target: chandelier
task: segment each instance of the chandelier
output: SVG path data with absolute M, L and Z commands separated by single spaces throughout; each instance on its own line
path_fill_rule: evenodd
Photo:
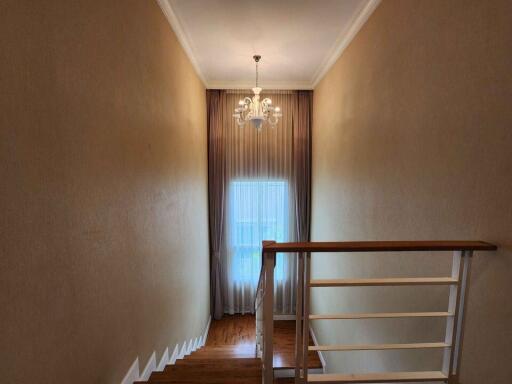
M 260 101 L 260 95 L 262 88 L 258 87 L 258 64 L 261 58 L 261 55 L 254 55 L 253 57 L 256 67 L 256 86 L 252 90 L 254 94 L 252 98 L 246 97 L 240 100 L 233 116 L 240 127 L 243 127 L 247 121 L 252 122 L 257 129 L 261 130 L 263 122 L 267 122 L 271 127 L 275 127 L 278 121 L 279 117 L 282 117 L 281 111 L 279 107 L 274 107 L 270 98 L 266 98 Z

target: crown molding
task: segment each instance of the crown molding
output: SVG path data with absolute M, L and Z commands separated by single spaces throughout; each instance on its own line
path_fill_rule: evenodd
M 359 11 L 355 13 L 348 26 L 340 33 L 333 46 L 321 64 L 316 71 L 311 81 L 287 82 L 288 81 L 261 83 L 262 88 L 267 89 L 314 89 L 329 70 L 339 58 L 350 43 L 354 38 L 376 8 L 380 5 L 381 0 L 369 0 L 363 3 Z M 247 81 L 207 81 L 199 66 L 186 33 L 183 28 L 171 6 L 168 0 L 156 0 L 162 10 L 181 45 L 199 77 L 207 89 L 251 89 L 255 84 Z
M 207 88 L 207 82 L 199 66 L 192 49 L 187 36 L 178 18 L 172 8 L 170 4 L 167 0 L 156 0 L 161 9 L 168 21 L 178 40 L 190 61 L 196 72 L 198 76 Z
M 268 82 L 263 82 L 258 85 L 265 90 L 308 90 L 313 89 L 309 81 L 296 82 L 278 81 L 272 81 Z M 207 89 L 241 89 L 245 90 L 252 89 L 255 85 L 254 81 L 212 81 L 207 84 Z
M 362 5 L 359 11 L 355 13 L 352 19 L 346 28 L 341 32 L 331 50 L 315 73 L 311 81 L 311 88 L 315 88 L 328 71 L 335 63 L 366 22 L 370 16 L 378 6 L 382 0 L 369 0 Z

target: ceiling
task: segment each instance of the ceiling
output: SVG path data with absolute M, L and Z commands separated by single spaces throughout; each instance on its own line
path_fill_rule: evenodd
M 158 0 L 160 5 L 187 54 L 207 88 L 250 88 L 254 86 L 255 73 L 253 54 L 262 54 L 259 70 L 261 87 L 269 89 L 312 89 L 341 54 L 377 6 L 381 0 L 260 0 L 256 1 L 240 0 Z

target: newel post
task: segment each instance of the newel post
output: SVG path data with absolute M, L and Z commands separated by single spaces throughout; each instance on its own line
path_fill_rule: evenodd
M 263 317 L 264 321 L 263 344 L 263 384 L 273 384 L 273 318 L 274 296 L 274 272 L 276 253 L 265 250 L 265 246 L 275 243 L 275 241 L 263 241 L 263 265 L 265 276 L 265 284 L 263 302 Z

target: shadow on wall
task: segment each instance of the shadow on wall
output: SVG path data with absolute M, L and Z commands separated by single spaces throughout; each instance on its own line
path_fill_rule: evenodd
M 461 382 L 475 384 L 492 380 L 493 384 L 508 384 L 512 375 L 511 357 L 512 331 L 507 320 L 512 316 L 512 303 L 507 295 L 512 289 L 511 271 L 512 195 L 512 156 L 512 111 L 510 107 L 512 54 L 510 47 L 512 3 L 505 0 L 475 1 L 383 1 L 314 91 L 312 240 L 413 240 L 470 239 L 487 241 L 500 245 L 500 250 L 492 253 L 475 252 L 465 331 Z M 440 293 L 420 290 L 398 292 L 394 290 L 326 292 L 313 294 L 313 308 L 316 313 L 360 309 L 372 311 L 384 308 L 404 309 L 411 308 L 439 310 L 447 306 Z M 335 257 L 313 261 L 313 272 L 320 276 L 349 274 L 354 277 L 402 275 L 407 276 L 447 271 L 449 258 L 435 256 L 409 261 L 407 257 L 398 255 L 378 259 Z M 406 339 L 414 343 L 427 335 L 437 342 L 436 324 L 419 322 L 408 325 L 376 325 L 370 322 L 361 326 L 341 322 L 331 326 L 319 322 L 315 327 L 318 339 L 330 343 L 371 337 L 373 341 Z M 440 356 L 427 356 L 414 353 L 367 352 L 360 361 L 346 353 L 327 354 L 328 370 L 355 370 L 427 368 L 440 360 Z

